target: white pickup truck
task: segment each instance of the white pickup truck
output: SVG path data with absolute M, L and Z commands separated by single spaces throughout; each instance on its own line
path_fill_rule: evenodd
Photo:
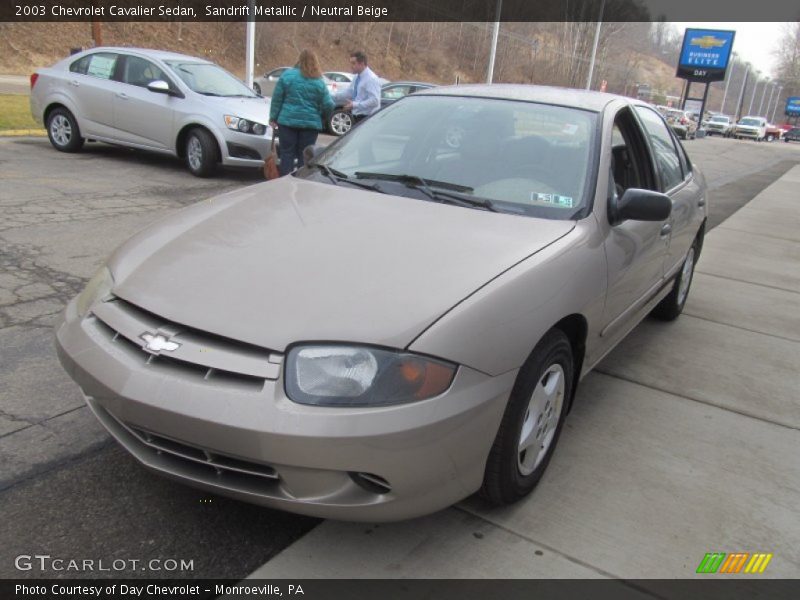
M 761 141 L 767 138 L 767 127 L 768 123 L 765 118 L 756 116 L 745 116 L 734 127 L 732 135 L 737 139 L 754 139 L 757 141 Z

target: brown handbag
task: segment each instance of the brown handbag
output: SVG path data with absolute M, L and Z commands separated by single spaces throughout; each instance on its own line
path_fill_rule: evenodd
M 275 131 L 274 129 L 269 153 L 264 163 L 263 171 L 265 179 L 270 180 L 278 178 L 280 175 L 277 164 L 277 154 L 275 150 Z

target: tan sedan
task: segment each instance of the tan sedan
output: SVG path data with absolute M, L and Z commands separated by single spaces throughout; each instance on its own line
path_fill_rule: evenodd
M 491 85 L 436 88 L 404 97 L 322 151 L 295 174 L 196 204 L 139 233 L 118 249 L 65 312 L 57 330 L 58 354 L 99 420 L 145 467 L 206 490 L 293 512 L 341 519 L 374 521 L 404 519 L 439 510 L 477 491 L 497 505 L 519 501 L 535 488 L 553 453 L 580 380 L 647 314 L 673 320 L 683 309 L 703 239 L 707 210 L 704 180 L 660 115 L 646 104 L 613 95 L 539 87 Z M 449 130 L 470 122 L 474 135 L 456 148 L 447 142 Z

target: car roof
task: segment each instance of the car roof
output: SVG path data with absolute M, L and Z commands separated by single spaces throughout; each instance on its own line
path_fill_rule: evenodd
M 185 60 L 208 63 L 212 62 L 211 60 L 169 51 L 151 49 L 135 47 L 126 47 L 102 46 L 93 48 L 86 53 L 102 51 L 109 52 L 117 52 L 134 53 L 143 55 L 160 60 Z
M 467 85 L 440 86 L 416 93 L 414 95 L 440 95 L 515 100 L 573 107 L 600 113 L 611 102 L 620 101 L 639 106 L 649 106 L 645 103 L 631 98 L 606 93 L 557 87 L 515 84 L 471 84 Z
M 438 85 L 433 83 L 428 82 L 410 81 L 401 80 L 399 81 L 390 81 L 382 85 L 383 88 L 389 85 L 407 85 L 422 86 L 435 87 Z

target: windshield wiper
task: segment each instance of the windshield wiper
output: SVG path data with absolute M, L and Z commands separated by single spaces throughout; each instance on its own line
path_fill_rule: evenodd
M 452 183 L 426 179 L 416 175 L 363 172 L 355 172 L 356 177 L 366 179 L 380 179 L 405 183 L 408 186 L 421 191 L 432 200 L 451 203 L 474 208 L 481 208 L 493 212 L 500 212 L 489 199 L 474 196 L 466 192 L 473 191 L 471 187 Z
M 376 184 L 371 184 L 354 180 L 350 178 L 347 174 L 330 167 L 326 164 L 320 163 L 308 163 L 307 166 L 319 169 L 334 185 L 338 185 L 341 182 L 347 183 L 359 187 L 381 193 L 386 193 Z
M 216 93 L 210 92 L 199 91 L 196 93 L 207 96 L 221 97 L 221 95 Z

